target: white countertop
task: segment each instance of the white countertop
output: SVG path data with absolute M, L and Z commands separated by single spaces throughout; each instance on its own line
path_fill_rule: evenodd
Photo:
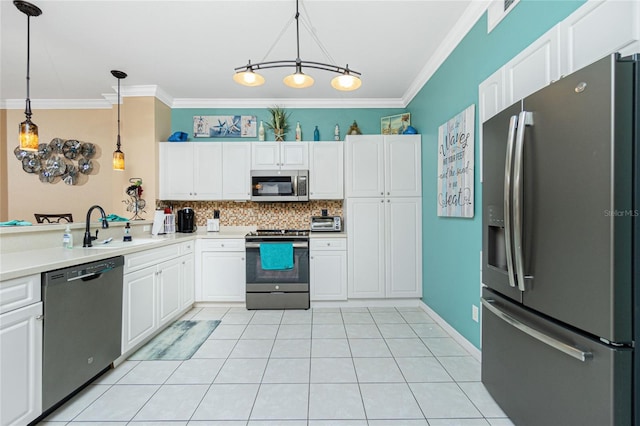
M 222 227 L 221 232 L 207 232 L 203 230 L 193 233 L 179 233 L 154 236 L 148 235 L 133 237 L 135 244 L 136 238 L 145 239 L 144 243 L 136 244 L 126 247 L 126 243 L 120 244 L 116 247 L 107 249 L 103 248 L 82 248 L 82 243 L 77 241 L 74 248 L 70 249 L 59 247 L 52 247 L 4 253 L 0 254 L 0 282 L 12 279 L 53 270 L 121 255 L 125 255 L 162 246 L 200 239 L 227 239 L 244 238 L 247 232 L 256 228 L 246 227 Z M 342 232 L 310 232 L 310 238 L 345 238 L 346 234 Z

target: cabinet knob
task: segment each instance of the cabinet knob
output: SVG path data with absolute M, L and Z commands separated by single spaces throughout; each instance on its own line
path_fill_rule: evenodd
M 384 200 L 381 200 L 381 203 L 384 203 Z
M 221 247 L 225 247 L 224 242 L 223 244 L 222 242 Z
M 42 315 L 37 315 L 35 318 L 36 320 L 41 321 L 43 320 L 44 316 Z
M 391 200 L 387 199 L 387 202 L 390 203 L 390 201 Z
M 332 244 L 329 242 L 327 242 L 327 246 L 330 246 Z
M 390 192 L 387 192 L 387 195 L 390 195 Z
M 243 257 L 240 259 L 243 261 L 246 259 Z
M 381 196 L 384 195 L 383 191 L 382 193 L 381 191 Z

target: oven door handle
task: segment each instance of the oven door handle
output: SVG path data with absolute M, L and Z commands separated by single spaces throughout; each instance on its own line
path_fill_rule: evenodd
M 308 248 L 309 245 L 308 242 L 294 242 L 293 244 L 293 248 Z M 245 244 L 245 248 L 249 249 L 250 248 L 259 248 L 261 243 L 247 242 Z M 277 241 L 273 241 L 274 243 Z M 268 244 L 270 243 L 265 243 Z

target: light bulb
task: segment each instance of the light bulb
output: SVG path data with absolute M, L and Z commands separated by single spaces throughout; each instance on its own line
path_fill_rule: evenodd
M 245 72 L 244 75 L 244 81 L 249 84 L 251 84 L 255 83 L 256 79 L 255 74 L 251 72 Z
M 303 84 L 305 80 L 305 76 L 297 73 L 293 75 L 293 79 L 295 83 L 299 85 Z

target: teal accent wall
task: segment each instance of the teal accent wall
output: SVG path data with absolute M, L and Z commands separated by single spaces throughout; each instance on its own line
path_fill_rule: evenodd
M 399 114 L 406 111 L 405 109 L 389 108 L 345 109 L 323 108 L 286 108 L 291 113 L 289 121 L 290 127 L 284 141 L 295 141 L 295 123 L 300 122 L 303 141 L 313 141 L 313 132 L 317 124 L 320 134 L 320 141 L 334 140 L 334 128 L 337 123 L 340 128 L 340 140 L 344 140 L 346 132 L 355 120 L 363 134 L 380 134 L 380 117 Z M 182 131 L 189 134 L 189 141 L 256 141 L 258 137 L 252 138 L 193 138 L 193 117 L 200 115 L 210 116 L 219 115 L 253 115 L 257 117 L 257 121 L 268 121 L 270 117 L 266 108 L 243 109 L 237 108 L 186 108 L 186 109 L 172 109 L 172 133 L 176 131 Z M 274 133 L 265 129 L 265 140 L 274 141 Z
M 486 12 L 408 105 L 412 123 L 422 135 L 423 207 L 423 301 L 476 347 L 480 348 L 480 325 L 471 319 L 472 305 L 480 306 L 480 260 L 482 225 L 482 185 L 480 181 L 480 159 L 478 111 L 478 85 L 526 47 L 584 3 L 584 1 L 545 1 L 523 0 L 487 35 Z M 473 219 L 437 217 L 437 165 L 438 127 L 472 104 L 476 104 L 475 155 L 475 215 Z

